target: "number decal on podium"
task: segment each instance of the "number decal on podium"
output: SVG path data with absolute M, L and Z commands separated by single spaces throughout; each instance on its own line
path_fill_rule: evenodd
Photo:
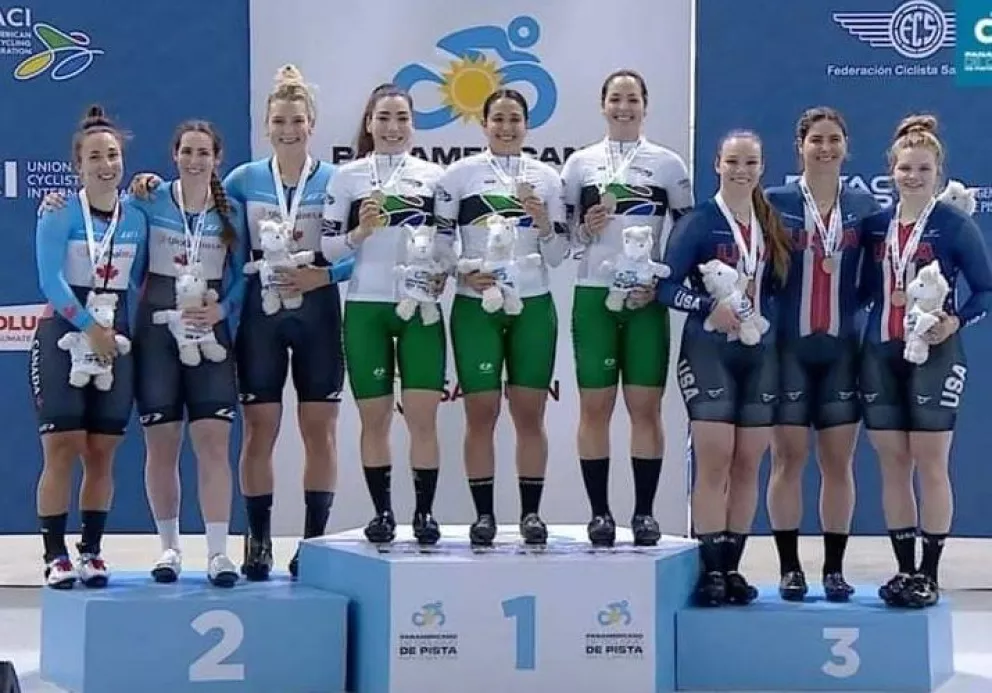
M 503 617 L 516 619 L 515 645 L 516 651 L 516 670 L 534 670 L 536 655 L 536 598 L 528 595 L 502 601 Z
M 201 636 L 218 629 L 223 633 L 220 640 L 189 666 L 189 682 L 230 681 L 241 681 L 245 680 L 244 664 L 227 663 L 223 661 L 234 654 L 242 643 L 244 636 L 244 625 L 236 614 L 227 610 L 211 610 L 201 614 L 191 622 L 191 627 Z
M 860 628 L 824 628 L 822 635 L 825 641 L 833 641 L 830 651 L 833 658 L 840 661 L 829 660 L 821 666 L 821 670 L 829 676 L 840 679 L 849 678 L 857 674 L 861 662 L 860 655 L 852 647 L 860 635 Z

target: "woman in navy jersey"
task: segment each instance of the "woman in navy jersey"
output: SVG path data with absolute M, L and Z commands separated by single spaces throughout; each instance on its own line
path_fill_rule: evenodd
M 113 494 L 112 462 L 132 411 L 134 372 L 129 339 L 135 295 L 145 276 L 147 264 L 147 221 L 141 210 L 120 200 L 118 188 L 123 174 L 123 136 L 100 107 L 92 106 L 73 138 L 72 157 L 83 185 L 78 195 L 62 209 L 41 214 L 37 224 L 36 251 L 40 288 L 49 305 L 37 328 L 30 356 L 30 380 L 38 418 L 44 460 L 37 491 L 37 505 L 44 543 L 45 581 L 52 588 L 71 588 L 78 578 L 86 587 L 105 587 L 110 571 L 101 554 L 101 542 Z M 82 528 L 78 559 L 74 566 L 64 540 L 75 461 L 82 457 L 83 474 L 79 500 Z M 70 384 L 70 370 L 84 376 Z
M 695 599 L 703 605 L 748 604 L 756 598 L 757 592 L 739 572 L 739 565 L 757 505 L 759 464 L 769 444 L 777 397 L 776 294 L 788 276 L 790 260 L 789 236 L 759 185 L 764 166 L 760 138 L 750 131 L 733 131 L 722 139 L 714 165 L 721 181 L 718 193 L 678 221 L 664 256 L 672 274 L 658 285 L 658 298 L 664 305 L 687 312 L 676 376 L 688 411 L 695 462 L 695 479 L 691 501 L 694 530 L 701 543 L 702 570 Z M 710 277 L 720 276 L 741 300 L 735 303 L 716 299 L 704 280 L 704 268 Z
M 891 606 L 925 607 L 938 603 L 938 569 L 942 548 L 951 526 L 953 502 L 948 466 L 955 421 L 965 384 L 967 369 L 960 330 L 984 317 L 992 305 L 992 263 L 980 229 L 967 214 L 935 197 L 944 161 L 944 149 L 937 135 L 937 121 L 931 116 L 910 116 L 900 124 L 889 152 L 889 163 L 898 195 L 896 205 L 866 221 L 863 289 L 872 303 L 864 339 L 860 386 L 866 428 L 881 466 L 883 508 L 899 572 L 878 591 L 881 598 Z M 910 311 L 918 286 L 941 286 L 948 291 L 937 322 L 922 335 L 928 349 L 907 348 L 906 336 L 919 318 Z M 956 285 L 963 278 L 972 292 L 967 301 L 958 306 Z M 922 533 L 922 562 L 916 563 L 917 514 Z M 922 501 L 918 512 L 913 483 L 914 471 L 918 471 Z
M 768 200 L 777 209 L 791 237 L 792 257 L 789 276 L 778 303 L 779 399 L 772 445 L 772 467 L 767 492 L 767 504 L 780 562 L 780 594 L 785 600 L 801 601 L 809 590 L 798 554 L 799 529 L 802 518 L 802 478 L 809 451 L 810 427 L 815 431 L 815 446 L 822 479 L 819 504 L 825 554 L 821 578 L 827 600 L 847 602 L 854 590 L 843 577 L 843 560 L 854 509 L 853 456 L 861 414 L 857 388 L 860 345 L 857 285 L 862 251 L 860 241 L 863 220 L 880 209 L 872 194 L 841 185 L 840 171 L 847 154 L 848 129 L 839 111 L 818 106 L 803 113 L 796 126 L 796 142 L 803 174 L 797 181 L 767 191 Z

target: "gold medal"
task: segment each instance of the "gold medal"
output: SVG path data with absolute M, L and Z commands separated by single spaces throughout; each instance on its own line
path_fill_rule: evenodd
M 905 291 L 897 290 L 892 292 L 890 301 L 893 306 L 899 308 L 903 308 L 906 304 L 906 296 Z
M 600 195 L 600 202 L 606 209 L 607 213 L 612 215 L 616 212 L 617 204 L 617 198 L 613 193 L 607 192 Z
M 527 199 L 535 196 L 535 192 L 534 187 L 529 183 L 525 182 L 521 182 L 517 184 L 516 193 L 518 200 L 522 202 Z
M 836 261 L 832 256 L 828 256 L 823 258 L 821 265 L 822 268 L 825 273 L 829 274 L 833 273 L 836 268 Z

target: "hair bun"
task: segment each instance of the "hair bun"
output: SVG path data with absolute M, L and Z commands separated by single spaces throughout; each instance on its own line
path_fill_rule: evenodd
M 938 127 L 938 122 L 935 116 L 929 115 L 912 115 L 902 120 L 899 125 L 896 132 L 896 139 L 914 133 L 928 133 L 936 135 Z
M 95 127 L 106 127 L 110 128 L 114 125 L 106 115 L 104 110 L 100 105 L 94 104 L 88 108 L 80 126 L 82 130 Z
M 277 71 L 275 81 L 277 85 L 299 84 L 304 85 L 305 81 L 302 73 L 296 65 L 292 64 L 286 64 Z

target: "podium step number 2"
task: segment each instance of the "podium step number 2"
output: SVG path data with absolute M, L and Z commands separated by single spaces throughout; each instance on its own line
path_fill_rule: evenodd
M 189 679 L 190 683 L 244 681 L 245 677 L 244 663 L 232 663 L 225 661 L 236 654 L 244 639 L 244 626 L 237 614 L 228 610 L 211 610 L 202 613 L 191 622 L 191 628 L 203 637 L 218 629 L 222 638 L 189 666 Z

